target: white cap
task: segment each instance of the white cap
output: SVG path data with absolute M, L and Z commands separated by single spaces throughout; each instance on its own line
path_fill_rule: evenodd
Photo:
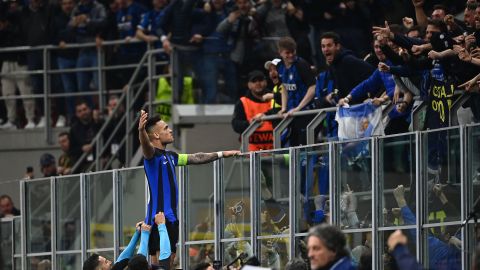
M 272 64 L 276 66 L 277 66 L 280 61 L 281 63 L 281 59 L 277 58 L 274 59 L 270 61 L 265 62 L 264 67 L 267 70 L 269 70 L 270 65 Z

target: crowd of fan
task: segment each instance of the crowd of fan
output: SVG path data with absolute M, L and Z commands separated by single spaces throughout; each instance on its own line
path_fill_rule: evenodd
M 429 18 L 421 0 L 414 0 L 415 19 L 404 17 L 401 24 L 391 24 L 386 21 L 380 26 L 373 26 L 371 30 L 372 43 L 370 48 L 372 52 L 362 59 L 352 50 L 359 47 L 348 47 L 348 38 L 339 31 L 322 32 L 317 45 L 321 50 L 326 65 L 317 76 L 309 67 L 308 60 L 298 56 L 300 46 L 292 39 L 287 37 L 279 39 L 277 46 L 279 58 L 265 62 L 264 67 L 268 70 L 273 87 L 273 95 L 269 93 L 267 80 L 261 73 L 250 73 L 247 94 L 237 103 L 232 124 L 235 131 L 241 134 L 249 124 L 267 114 L 278 113 L 286 117 L 295 112 L 361 103 L 367 100 L 376 106 L 384 105 L 390 102 L 395 105 L 388 115 L 388 122 L 384 131 L 387 135 L 407 132 L 412 129 L 412 112 L 422 100 L 427 105 L 424 118 L 419 121 L 420 129 L 434 129 L 450 126 L 450 109 L 459 93 L 467 93 L 469 100 L 462 106 L 471 110 L 473 121 L 477 122 L 480 118 L 478 84 L 480 68 L 480 49 L 478 49 L 480 28 L 480 7 L 476 1 L 465 1 L 463 13 L 453 16 L 448 8 L 442 5 L 435 5 Z M 289 146 L 305 145 L 305 130 L 308 123 L 314 118 L 311 116 L 296 117 L 291 125 Z M 326 119 L 326 128 L 321 132 L 327 139 L 337 139 L 338 124 L 335 120 L 335 113 L 330 113 Z M 250 140 L 250 150 L 268 149 L 265 142 L 269 138 L 263 137 L 264 141 L 255 141 L 255 133 Z M 274 128 L 263 124 L 261 131 L 270 131 Z M 271 107 L 258 107 L 271 101 Z M 462 123 L 468 123 L 472 120 L 467 120 Z
M 218 81 L 220 73 L 223 77 L 228 101 L 232 102 L 242 95 L 247 73 L 278 53 L 273 37 L 292 36 L 297 42 L 297 53 L 309 63 L 321 68 L 326 66 L 318 42 L 320 35 L 327 31 L 335 31 L 341 35 L 343 45 L 362 57 L 368 53 L 371 39 L 369 33 L 372 25 L 377 25 L 385 19 L 396 21 L 404 15 L 413 14 L 411 7 L 393 8 L 397 1 L 391 3 L 372 1 L 285 1 L 279 0 L 257 1 L 240 0 L 232 1 L 219 0 L 209 1 L 170 1 L 165 0 L 143 1 L 124 0 L 96 1 L 92 0 L 48 2 L 44 0 L 2 2 L 0 17 L 0 47 L 31 46 L 52 44 L 64 49 L 54 50 L 50 65 L 54 68 L 64 69 L 97 67 L 96 47 L 68 49 L 68 43 L 96 43 L 100 46 L 103 40 L 137 38 L 150 43 L 155 47 L 163 47 L 167 54 L 159 58 L 167 58 L 173 46 L 182 49 L 189 47 L 194 49 L 179 53 L 178 59 L 189 63 L 195 72 L 198 84 L 202 91 L 201 103 L 214 103 L 219 101 Z M 1 53 L 2 65 L 2 92 L 5 97 L 15 95 L 17 88 L 21 95 L 43 94 L 45 90 L 42 75 L 36 74 L 28 76 L 17 72 L 43 69 L 43 56 L 41 51 Z M 16 102 L 10 98 L 5 101 L 7 110 L 4 128 L 21 127 L 31 128 L 44 125 L 42 100 L 23 98 L 25 119 L 17 115 Z M 87 92 L 98 87 L 98 72 L 81 71 L 64 73 L 59 76 L 52 76 L 51 91 L 55 93 L 73 93 L 77 91 Z M 107 51 L 106 64 L 129 64 L 138 62 L 146 48 L 144 44 L 129 44 L 119 46 Z M 74 118 L 75 97 L 66 97 L 65 102 L 57 97 L 54 102 L 57 126 L 62 126 Z M 128 69 L 107 73 L 107 89 L 121 89 L 130 76 Z M 448 7 L 453 12 L 458 12 L 462 6 L 456 4 Z M 86 97 L 90 107 L 96 103 L 91 97 Z M 429 3 L 426 10 L 433 8 Z

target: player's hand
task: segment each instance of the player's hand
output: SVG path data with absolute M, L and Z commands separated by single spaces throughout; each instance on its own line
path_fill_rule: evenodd
M 228 157 L 237 156 L 241 154 L 241 151 L 235 150 L 232 150 L 228 151 L 223 151 L 223 157 Z
M 141 230 L 141 227 L 144 222 L 142 221 L 140 221 L 136 223 L 135 228 L 138 232 L 139 231 Z
M 165 224 L 166 220 L 165 222 L 165 216 L 163 212 L 160 212 L 155 215 L 155 219 L 154 220 L 157 225 L 164 224 Z
M 150 232 L 151 228 L 151 226 L 146 224 L 147 223 L 142 223 L 141 227 L 141 231 L 145 231 Z
M 147 113 L 143 110 L 141 110 L 141 114 L 139 122 L 138 130 L 141 131 L 145 130 L 145 126 L 148 119 L 148 113 Z
M 382 62 L 381 61 L 378 65 L 378 67 L 379 71 L 384 72 L 388 72 L 390 71 L 390 67 L 386 64 Z

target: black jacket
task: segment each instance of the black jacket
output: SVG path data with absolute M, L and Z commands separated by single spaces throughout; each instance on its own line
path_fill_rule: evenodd
M 366 62 L 354 56 L 352 52 L 348 50 L 342 49 L 339 53 L 335 58 L 332 63 L 328 68 L 329 73 L 335 84 L 335 86 L 339 91 L 339 97 L 342 98 L 348 95 L 349 92 L 357 85 L 361 82 L 368 78 L 373 72 L 376 69 Z

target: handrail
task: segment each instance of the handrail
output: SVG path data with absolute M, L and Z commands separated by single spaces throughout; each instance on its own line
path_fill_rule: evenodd
M 119 145 L 119 150 L 125 143 L 126 160 L 126 164 L 128 164 L 129 154 L 128 149 L 132 147 L 129 143 L 131 129 L 130 127 L 132 122 L 136 123 L 130 119 L 132 111 L 131 108 L 137 100 L 141 93 L 147 81 L 151 80 L 151 77 L 144 78 L 138 87 L 139 91 L 136 91 L 132 97 L 133 89 L 137 88 L 137 84 L 135 82 L 141 70 L 144 66 L 145 61 L 152 55 L 163 52 L 163 49 L 157 49 L 153 50 L 149 50 L 143 55 L 127 85 L 128 90 L 123 92 L 117 104 L 112 113 L 112 114 L 116 114 L 125 101 L 125 113 L 121 118 L 119 124 L 109 136 L 106 142 L 102 143 L 103 136 L 106 129 L 112 122 L 112 118 L 110 117 L 106 120 L 90 144 L 95 147 L 95 162 L 88 167 L 88 170 L 92 169 L 94 165 L 98 171 L 102 168 L 100 161 L 102 155 L 108 148 L 110 143 L 115 135 L 119 130 L 121 125 L 125 120 L 126 126 L 126 134 Z M 81 157 L 77 161 L 72 168 L 72 172 L 76 172 L 84 162 L 89 153 L 82 153 Z M 106 164 L 111 164 L 111 160 L 116 156 L 114 154 Z M 150 69 L 155 67 L 150 64 L 146 66 Z
M 61 49 L 59 50 L 66 49 L 82 48 L 91 47 L 95 47 L 98 45 L 94 42 L 88 42 L 84 43 L 68 43 L 63 47 L 56 45 L 51 44 L 47 45 L 31 46 L 26 46 L 8 47 L 0 48 L 0 53 L 26 51 L 41 50 L 48 49 L 52 50 L 57 49 Z M 116 45 L 132 44 L 139 43 L 147 43 L 143 41 L 136 38 L 128 40 L 128 41 L 124 39 L 112 40 L 103 41 L 101 44 L 101 47 Z
M 295 117 L 307 115 L 316 114 L 314 118 L 311 120 L 307 126 L 307 130 L 306 137 L 307 144 L 315 144 L 315 136 L 314 131 L 321 123 L 326 117 L 328 112 L 335 112 L 337 109 L 337 107 L 330 107 L 326 108 L 304 111 L 296 112 L 291 115 L 291 117 L 285 117 L 277 114 L 275 115 L 268 115 L 261 118 L 257 120 L 252 121 L 245 131 L 241 135 L 241 152 L 248 152 L 249 138 L 262 123 L 263 121 L 267 121 L 279 119 L 283 119 L 276 127 L 273 132 L 274 148 L 276 149 L 281 148 L 281 134 L 288 126 L 292 122 Z M 395 105 L 391 102 L 385 103 L 386 107 L 382 111 L 382 119 L 388 115 Z

